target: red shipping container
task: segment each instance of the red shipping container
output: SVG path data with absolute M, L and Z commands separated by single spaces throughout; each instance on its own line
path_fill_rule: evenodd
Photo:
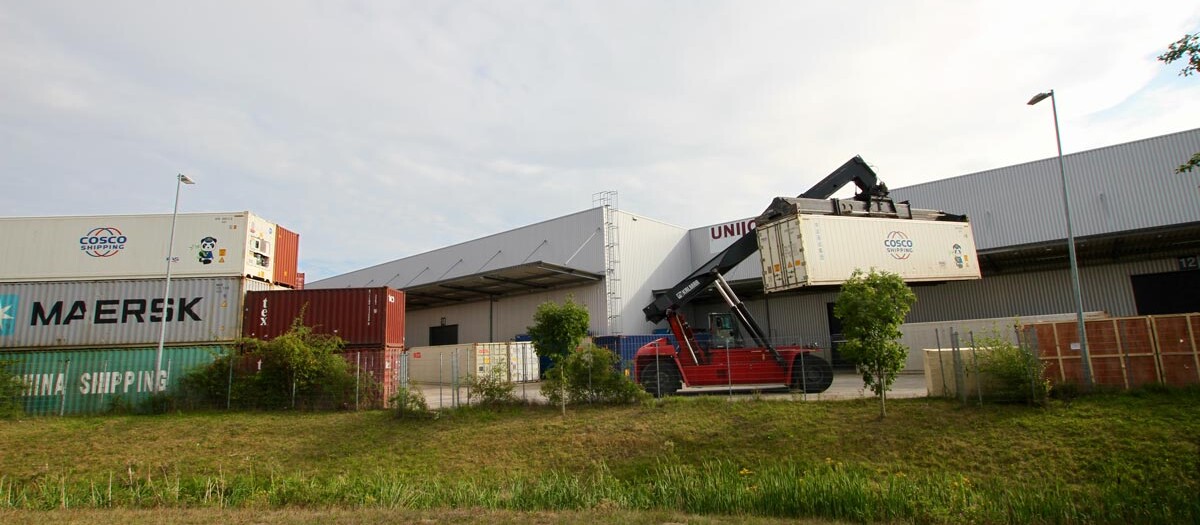
M 404 348 L 405 340 L 405 298 L 403 292 L 386 287 L 364 288 L 281 290 L 247 293 L 244 304 L 242 333 L 244 337 L 270 340 L 287 332 L 295 319 L 303 313 L 303 323 L 312 328 L 315 333 L 335 335 L 344 340 L 348 348 L 359 347 L 381 348 L 391 346 Z
M 296 284 L 295 289 L 304 289 L 306 277 L 304 272 L 297 272 Z
M 404 348 L 396 346 L 386 346 L 379 348 L 360 348 L 348 349 L 340 354 L 347 363 L 361 374 L 362 380 L 361 384 L 360 408 L 388 408 L 390 399 L 395 395 L 400 384 L 399 375 L 400 359 Z
M 275 267 L 273 271 L 275 283 L 290 288 L 303 288 L 298 283 L 299 276 L 297 272 L 298 266 L 298 255 L 299 235 L 276 224 L 276 231 L 274 249 L 274 261 Z

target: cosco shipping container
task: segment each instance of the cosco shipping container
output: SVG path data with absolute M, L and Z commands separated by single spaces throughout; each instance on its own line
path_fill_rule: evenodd
M 0 218 L 0 254 L 0 282 L 17 282 L 154 278 L 164 275 L 172 224 L 172 214 L 134 215 L 34 217 Z M 277 260 L 287 265 L 281 281 L 294 282 L 298 249 L 298 236 L 290 232 L 280 235 L 278 225 L 244 211 L 224 213 L 191 213 L 178 215 L 174 231 L 172 275 L 182 277 L 219 276 L 242 276 L 275 283 Z
M 500 342 L 496 343 L 475 343 L 418 347 L 407 349 L 409 381 L 419 384 L 465 384 L 470 378 L 495 373 L 505 379 L 516 383 L 537 381 L 539 377 L 539 361 L 531 342 Z
M 360 346 L 373 347 L 404 346 L 405 299 L 403 292 L 385 287 L 369 288 L 310 289 L 304 290 L 279 290 L 247 293 L 242 323 L 244 337 L 270 340 L 287 332 L 295 319 L 303 315 L 304 324 L 317 333 L 339 336 L 349 347 Z
M 242 299 L 245 291 L 268 289 L 270 284 L 241 277 L 172 279 L 170 293 L 164 305 L 164 279 L 0 283 L 0 350 L 35 348 L 133 346 L 156 344 L 159 340 L 164 318 L 166 323 L 165 343 L 172 344 L 224 342 L 236 340 L 241 335 Z
M 773 292 L 814 285 L 839 285 L 850 277 L 856 268 L 867 272 L 872 268 L 897 274 L 907 281 L 946 281 L 981 278 L 970 223 L 960 222 L 829 216 L 825 215 L 797 215 L 756 227 L 765 292 Z
M 9 352 L 0 353 L 0 359 L 10 363 L 9 369 L 26 385 L 18 396 L 27 413 L 38 415 L 97 413 L 119 406 L 137 407 L 155 391 L 155 369 L 156 347 L 142 348 L 46 350 Z M 176 391 L 182 377 L 195 368 L 210 364 L 216 356 L 226 352 L 228 348 L 218 345 L 167 347 L 163 351 L 158 382 L 168 393 Z

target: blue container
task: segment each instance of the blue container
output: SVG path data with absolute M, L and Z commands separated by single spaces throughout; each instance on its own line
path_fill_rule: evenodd
M 672 345 L 676 343 L 673 335 L 627 335 L 605 336 L 596 337 L 592 340 L 596 346 L 608 349 L 618 356 L 619 360 L 618 365 L 619 369 L 631 373 L 634 359 L 639 348 L 659 338 L 666 337 Z

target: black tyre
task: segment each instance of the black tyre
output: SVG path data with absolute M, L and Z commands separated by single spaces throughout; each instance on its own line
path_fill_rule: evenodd
M 829 363 L 817 356 L 809 354 L 804 354 L 793 360 L 792 381 L 791 386 L 793 390 L 802 391 L 806 393 L 821 393 L 828 389 L 833 381 L 833 370 Z
M 681 387 L 681 375 L 675 363 L 666 359 L 657 361 L 650 361 L 642 367 L 638 377 L 641 385 L 646 391 L 656 397 L 660 397 L 673 394 Z

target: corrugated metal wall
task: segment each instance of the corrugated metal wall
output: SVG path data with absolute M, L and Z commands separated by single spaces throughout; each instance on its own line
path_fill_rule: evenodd
M 1200 129 L 1066 155 L 1064 165 L 1071 196 L 1071 210 L 1076 237 L 1194 222 L 1200 220 L 1200 201 L 1195 190 L 1200 183 L 1200 173 L 1175 174 L 1174 169 L 1200 149 Z M 915 207 L 968 215 L 975 230 L 977 246 L 980 250 L 1066 239 L 1060 174 L 1057 157 L 892 190 L 890 195 L 897 200 L 910 200 Z
M 1075 311 L 1068 270 L 992 276 L 976 281 L 952 282 L 938 285 L 913 287 L 919 299 L 905 321 L 913 323 L 938 321 L 1060 314 Z M 816 343 L 823 348 L 830 349 L 827 303 L 836 302 L 837 292 L 798 295 L 770 295 L 745 302 L 751 313 L 776 341 L 783 343 Z M 1114 316 L 1137 315 L 1130 276 L 1176 270 L 1176 261 L 1172 259 L 1150 261 L 1080 268 L 1081 289 L 1085 311 L 1102 311 Z M 724 304 L 695 305 L 689 315 L 699 327 L 709 312 L 728 312 Z
M 527 333 L 527 327 L 533 323 L 533 315 L 538 305 L 546 301 L 563 302 L 569 294 L 574 301 L 585 306 L 590 312 L 590 330 L 595 334 L 604 329 L 606 322 L 603 314 L 606 303 L 605 289 L 602 282 L 585 286 L 504 298 L 496 301 L 490 305 L 487 301 L 467 303 L 460 305 L 427 309 L 407 312 L 406 329 L 406 340 L 409 347 L 429 345 L 429 329 L 440 325 L 444 316 L 447 325 L 458 325 L 458 340 L 462 343 L 510 341 L 517 335 Z
M 621 301 L 619 333 L 640 334 L 648 333 L 655 327 L 645 320 L 642 309 L 653 301 L 652 290 L 673 287 L 679 279 L 693 270 L 688 241 L 688 231 L 682 228 L 625 212 L 619 212 L 615 214 L 618 219 L 620 258 L 619 269 Z

